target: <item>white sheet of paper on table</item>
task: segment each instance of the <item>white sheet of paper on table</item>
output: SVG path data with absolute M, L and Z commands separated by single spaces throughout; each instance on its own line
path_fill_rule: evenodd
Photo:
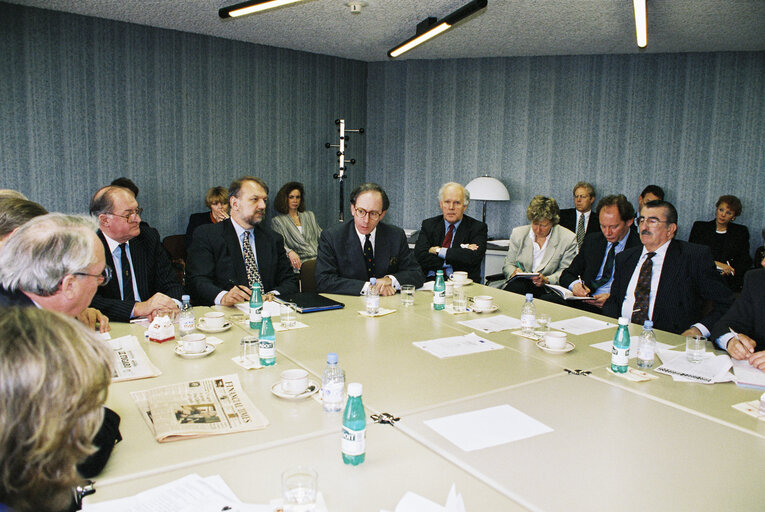
M 584 316 L 580 316 L 573 318 L 553 322 L 549 323 L 549 327 L 563 331 L 573 335 L 580 335 L 605 329 L 616 326 L 616 324 Z
M 765 372 L 756 368 L 752 367 L 750 363 L 746 360 L 735 360 L 731 358 L 734 373 L 738 386 L 760 388 L 765 387 Z
M 414 345 L 439 358 L 445 358 L 489 351 L 503 349 L 503 346 L 482 338 L 474 333 L 470 333 L 466 335 L 422 341 L 413 342 Z
M 714 352 L 705 352 L 704 359 L 699 363 L 692 363 L 688 361 L 684 351 L 662 350 L 656 352 L 663 364 L 653 371 L 671 376 L 675 382 L 692 382 L 709 384 L 733 381 L 733 376 L 730 372 L 732 365 L 730 358 L 726 355 L 715 356 Z
M 521 321 L 519 319 L 505 315 L 496 315 L 490 317 L 468 320 L 457 322 L 460 324 L 473 329 L 486 333 L 497 332 L 505 330 L 516 329 L 521 327 Z
M 613 343 L 612 339 L 590 345 L 591 347 L 605 351 L 609 353 L 612 353 Z M 637 345 L 638 338 L 636 337 L 631 341 L 630 348 L 630 352 L 629 359 L 633 359 L 637 357 L 637 353 L 638 343 Z M 656 353 L 660 350 L 668 350 L 674 348 L 670 345 L 659 342 L 656 342 Z
M 411 491 L 407 491 L 398 503 L 394 512 L 465 512 L 465 505 L 461 494 L 457 492 L 455 484 L 453 483 L 448 494 L 446 504 L 442 506 Z M 387 512 L 382 509 L 381 512 Z
M 553 429 L 507 404 L 425 421 L 426 425 L 464 451 L 473 451 L 524 439 L 554 431 Z

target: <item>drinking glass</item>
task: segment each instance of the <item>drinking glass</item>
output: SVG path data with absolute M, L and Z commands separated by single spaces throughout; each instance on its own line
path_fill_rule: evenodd
M 295 327 L 296 321 L 296 305 L 293 303 L 281 303 L 280 306 L 280 317 L 281 327 L 285 329 L 289 329 Z
M 259 365 L 259 354 L 258 350 L 259 346 L 258 339 L 259 341 L 258 335 L 249 334 L 241 338 L 241 359 L 244 364 L 250 364 Z
M 414 285 L 406 284 L 401 286 L 401 302 L 402 306 L 412 306 L 414 303 L 414 299 L 415 289 Z
M 544 336 L 549 330 L 549 324 L 551 320 L 550 315 L 544 314 L 537 314 L 536 319 L 538 325 L 540 329 L 541 335 Z
M 694 363 L 700 363 L 704 358 L 706 343 L 707 339 L 702 336 L 686 336 L 686 356 L 689 362 Z
M 285 512 L 297 510 L 306 510 L 303 505 L 315 504 L 317 493 L 317 482 L 318 476 L 316 470 L 312 468 L 304 466 L 298 466 L 287 470 L 282 475 L 282 492 L 285 504 Z
M 454 313 L 460 313 L 465 312 L 467 308 L 467 297 L 466 292 L 463 286 L 459 284 L 455 283 L 453 293 L 453 300 L 452 304 Z

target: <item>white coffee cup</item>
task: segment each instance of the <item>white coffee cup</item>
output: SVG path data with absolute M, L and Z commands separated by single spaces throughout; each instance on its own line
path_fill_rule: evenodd
M 493 304 L 493 296 L 473 296 L 473 302 L 474 308 L 478 310 L 488 310 L 492 308 Z
M 225 323 L 225 316 L 223 312 L 212 311 L 207 313 L 200 319 L 205 326 L 206 327 L 214 329 L 222 328 Z
M 281 373 L 281 388 L 284 393 L 292 395 L 297 395 L 303 393 L 308 386 L 308 374 L 305 370 L 299 369 L 289 369 L 291 370 L 286 370 Z
M 184 353 L 193 354 L 201 353 L 205 351 L 207 346 L 205 334 L 196 333 L 192 333 L 181 338 L 182 349 Z
M 465 271 L 455 271 L 452 275 L 452 279 L 454 282 L 463 284 L 467 281 L 468 277 L 468 273 Z
M 563 332 L 557 331 L 550 331 L 545 334 L 545 344 L 549 349 L 558 350 L 565 348 L 567 341 L 567 334 Z

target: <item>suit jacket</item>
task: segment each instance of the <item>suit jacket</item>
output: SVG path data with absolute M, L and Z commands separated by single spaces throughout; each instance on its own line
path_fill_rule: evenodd
M 757 342 L 755 351 L 765 350 L 765 300 L 765 269 L 761 268 L 749 272 L 745 275 L 743 290 L 732 306 L 714 326 L 711 330 L 711 339 L 715 340 L 722 335 L 728 333 L 730 328 L 739 333 L 746 334 Z
M 230 218 L 219 223 L 202 225 L 195 231 L 192 244 L 188 251 L 186 268 L 189 290 L 195 305 L 212 305 L 217 295 L 222 291 L 229 290 L 236 284 L 248 286 L 247 274 L 240 242 Z M 298 281 L 285 252 L 282 237 L 261 222 L 255 226 L 253 231 L 258 268 L 261 278 L 264 293 L 275 290 L 282 295 L 291 295 L 298 291 Z
M 549 235 L 549 241 L 539 269 L 532 269 L 533 259 L 533 242 L 529 236 L 531 224 L 514 228 L 511 234 L 508 251 L 503 268 L 504 273 L 507 279 L 516 267 L 516 262 L 520 262 L 526 271 L 537 271 L 546 276 L 550 284 L 558 284 L 561 273 L 570 265 L 577 253 L 576 235 L 567 229 L 557 225 L 552 228 Z
M 362 248 L 352 220 L 323 231 L 320 238 L 315 270 L 317 291 L 350 295 L 359 295 L 368 279 Z M 400 284 L 412 284 L 416 287 L 422 286 L 424 279 L 421 269 L 408 246 L 404 231 L 400 228 L 380 222 L 376 227 L 374 254 L 376 278 L 394 275 Z
M 697 221 L 693 223 L 688 242 L 709 246 L 712 250 L 712 255 L 715 261 L 725 262 L 729 261 L 734 268 L 736 274 L 730 278 L 724 277 L 725 282 L 735 291 L 740 290 L 743 283 L 744 274 L 753 264 L 750 256 L 749 235 L 747 227 L 739 224 L 729 223 L 725 237 L 724 245 L 716 247 L 716 221 Z
M 577 222 L 576 208 L 569 208 L 560 210 L 560 218 L 559 225 L 568 229 L 576 234 Z M 598 215 L 593 209 L 591 211 L 585 232 L 585 235 L 601 232 Z
M 180 301 L 183 294 L 183 287 L 178 281 L 166 251 L 160 242 L 159 232 L 155 229 L 147 226 L 142 226 L 140 234 L 128 242 L 137 286 L 141 300 L 146 301 L 156 293 L 162 293 Z M 91 307 L 97 308 L 114 321 L 128 322 L 135 303 L 122 300 L 119 281 L 116 276 L 104 286 L 98 287 L 96 293 L 91 302 Z M 101 240 L 104 247 L 106 264 L 114 268 L 114 261 L 103 233 L 99 230 L 97 234 Z
M 0 307 L 14 307 L 12 306 L 27 307 L 34 306 L 34 302 L 32 300 L 19 290 L 11 291 L 0 285 Z
M 579 252 L 572 262 L 570 266 L 561 273 L 559 284 L 567 288 L 581 276 L 586 286 L 591 288 L 594 281 L 606 256 L 606 250 L 608 242 L 602 232 L 597 232 L 586 236 Z M 640 239 L 639 235 L 630 229 L 624 250 L 642 245 Z
M 201 212 L 192 214 L 189 219 L 185 236 L 185 245 L 187 252 L 193 239 L 193 233 L 199 226 L 207 224 L 212 224 L 211 211 Z
M 655 299 L 652 319 L 655 328 L 679 334 L 699 322 L 710 330 L 732 304 L 734 299 L 731 291 L 725 284 L 716 269 L 709 248 L 674 239 L 670 243 L 666 253 Z M 603 308 L 603 314 L 616 318 L 620 316 L 622 304 L 626 294 L 628 285 L 642 252 L 642 246 L 625 250 L 616 256 L 614 280 L 611 289 L 611 293 Z M 714 307 L 710 313 L 702 318 L 703 301 L 711 301 Z
M 481 283 L 481 265 L 486 251 L 487 235 L 487 224 L 465 215 L 453 235 L 452 247 L 446 250 L 446 256 L 445 260 L 428 252 L 429 248 L 435 246 L 441 246 L 446 233 L 443 215 L 423 220 L 414 251 L 415 256 L 425 275 L 430 271 L 436 271 L 442 268 L 445 263 L 451 265 L 454 271 L 467 271 L 470 279 L 477 283 Z M 478 244 L 478 250 L 462 249 L 459 244 Z

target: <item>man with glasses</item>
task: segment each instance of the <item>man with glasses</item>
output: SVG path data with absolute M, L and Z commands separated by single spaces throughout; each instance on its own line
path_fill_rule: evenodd
M 610 295 L 603 308 L 603 314 L 614 317 L 623 316 L 640 325 L 647 319 L 652 320 L 655 328 L 683 335 L 698 335 L 709 336 L 714 323 L 724 314 L 733 302 L 733 295 L 717 271 L 709 248 L 674 239 L 677 229 L 677 211 L 671 203 L 658 200 L 648 202 L 642 207 L 638 221 L 638 230 L 643 247 L 629 248 L 616 256 L 616 267 Z M 704 310 L 712 308 L 709 314 Z
M 92 305 L 107 314 L 114 320 L 126 322 L 135 317 L 146 317 L 151 321 L 156 315 L 177 313 L 183 292 L 182 286 L 177 280 L 166 252 L 161 245 L 159 234 L 156 229 L 146 226 L 140 226 L 142 209 L 139 208 L 135 197 L 129 189 L 118 186 L 109 186 L 99 189 L 90 201 L 90 214 L 98 218 L 99 228 L 98 235 L 101 240 L 107 265 L 113 269 L 115 278 L 99 289 L 93 298 Z
M 575 208 L 562 209 L 559 214 L 560 218 L 559 225 L 566 228 L 575 233 L 577 242 L 578 249 L 582 246 L 585 236 L 592 233 L 596 233 L 600 231 L 600 226 L 597 216 L 593 215 L 592 208 L 595 198 L 595 194 L 594 187 L 589 183 L 581 181 L 577 183 L 573 189 L 573 193 Z
M 337 225 L 322 232 L 319 242 L 317 260 L 315 270 L 317 290 L 321 292 L 355 295 L 365 294 L 371 277 L 377 278 L 376 286 L 381 296 L 392 295 L 404 284 L 411 284 L 417 287 L 423 286 L 424 278 L 421 269 L 407 243 L 406 236 L 401 228 L 380 222 L 386 215 L 389 205 L 387 194 L 378 184 L 366 183 L 353 190 L 350 197 L 352 221 Z

